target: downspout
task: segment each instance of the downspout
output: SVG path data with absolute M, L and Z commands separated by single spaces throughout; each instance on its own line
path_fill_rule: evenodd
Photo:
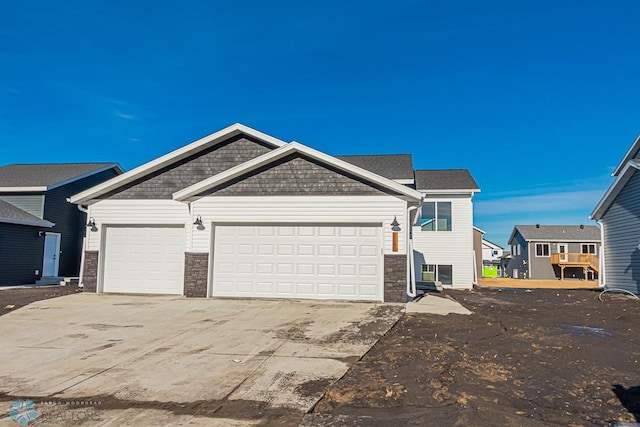
M 82 244 L 81 259 L 79 275 L 78 284 L 79 287 L 83 287 L 83 276 L 85 259 L 86 243 L 86 236 L 87 232 L 85 227 L 85 232 L 82 240 Z M 85 213 L 88 219 L 89 214 L 87 209 L 78 204 L 77 207 L 81 212 Z
M 595 221 L 600 225 L 600 229 L 601 241 L 599 255 L 599 264 L 600 270 L 598 274 L 599 278 L 598 281 L 599 287 L 604 288 L 606 279 L 605 255 L 604 224 L 601 220 Z
M 414 258 L 413 249 L 412 229 L 413 225 L 410 220 L 412 211 L 417 210 L 420 205 L 416 206 L 412 206 L 407 209 L 407 219 L 406 224 L 408 225 L 407 242 L 407 265 L 408 269 L 407 274 L 407 295 L 413 298 L 417 297 L 415 274 L 415 262 Z

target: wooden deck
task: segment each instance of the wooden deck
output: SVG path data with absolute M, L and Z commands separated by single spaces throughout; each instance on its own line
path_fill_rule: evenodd
M 479 280 L 479 286 L 483 287 L 498 288 L 513 288 L 536 289 L 598 289 L 598 281 L 588 280 L 535 280 L 523 279 L 501 278 L 483 278 Z

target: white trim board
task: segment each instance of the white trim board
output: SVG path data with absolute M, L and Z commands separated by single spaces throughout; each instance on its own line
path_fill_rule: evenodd
M 600 220 L 604 215 L 620 192 L 621 192 L 627 182 L 630 180 L 634 173 L 640 170 L 640 165 L 634 161 L 628 161 L 621 173 L 617 177 L 603 196 L 596 207 L 590 215 L 589 218 L 593 220 Z

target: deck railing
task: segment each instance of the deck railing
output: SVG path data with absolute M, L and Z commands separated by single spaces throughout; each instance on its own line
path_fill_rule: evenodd
M 599 265 L 599 258 L 592 254 L 576 253 L 556 253 L 551 255 L 551 263 L 555 265 L 576 266 L 587 266 L 597 272 Z

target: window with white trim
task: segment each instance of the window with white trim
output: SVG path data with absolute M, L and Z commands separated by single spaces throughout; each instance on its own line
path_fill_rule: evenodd
M 536 257 L 549 257 L 550 255 L 550 245 L 547 243 L 536 243 Z
M 452 265 L 445 265 L 423 264 L 422 267 L 422 281 L 438 281 L 445 285 L 453 285 L 453 278 Z
M 423 202 L 421 216 L 421 231 L 452 231 L 452 209 L 451 202 Z
M 596 244 L 581 244 L 581 253 L 586 254 L 592 254 L 597 255 Z

